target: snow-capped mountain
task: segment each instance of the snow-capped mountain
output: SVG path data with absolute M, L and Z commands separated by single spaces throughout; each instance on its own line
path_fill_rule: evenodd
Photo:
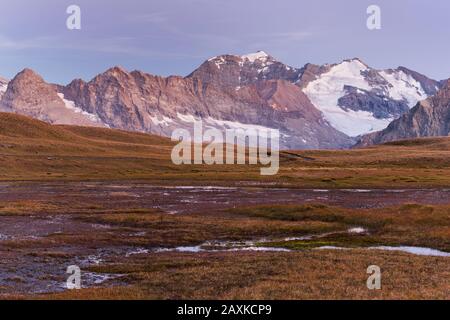
M 293 82 L 297 80 L 302 71 L 299 69 L 289 66 L 278 61 L 273 57 L 262 51 L 241 56 L 233 55 L 223 55 L 214 57 L 204 62 L 201 66 L 187 77 L 201 79 L 203 83 L 214 83 L 231 87 L 237 90 L 243 86 L 266 80 L 284 80 Z
M 378 70 L 371 68 L 358 59 L 351 59 L 329 67 L 306 85 L 304 91 L 316 107 L 323 112 L 325 119 L 336 129 L 352 137 L 384 129 L 392 122 L 415 105 L 418 101 L 426 99 L 430 95 L 434 94 L 439 88 L 439 83 L 403 68 L 384 70 Z
M 398 119 L 394 121 L 384 130 L 363 136 L 357 146 L 366 146 L 398 140 L 422 137 L 449 136 L 450 132 L 450 80 L 446 80 L 443 84 L 440 90 L 434 95 L 419 103 L 407 113 L 403 115 Z
M 2 110 L 19 113 L 52 123 L 104 126 L 113 128 L 151 133 L 168 136 L 177 128 L 191 129 L 193 121 L 202 119 L 207 126 L 220 129 L 235 128 L 264 128 L 281 130 L 281 147 L 290 149 L 345 148 L 352 146 L 357 140 L 357 136 L 386 128 L 391 122 L 410 110 L 416 103 L 435 93 L 441 83 L 403 67 L 386 70 L 378 70 L 371 68 L 358 59 L 346 60 L 340 63 L 320 65 L 307 64 L 300 69 L 286 65 L 264 52 L 260 51 L 252 54 L 242 55 L 220 55 L 207 60 L 188 76 L 159 77 L 140 71 L 128 71 L 120 67 L 112 68 L 89 81 L 75 80 L 66 86 L 48 84 L 31 70 L 24 70 L 6 85 L 7 81 L 0 82 L 3 94 L 0 100 Z
M 261 50 L 260 52 L 241 56 L 225 55 L 214 57 L 207 61 L 189 76 L 199 78 L 206 83 L 216 83 L 239 90 L 241 86 L 266 80 L 281 79 L 294 83 L 301 87 L 315 107 L 322 111 L 324 117 L 333 127 L 349 136 L 354 137 L 386 128 L 392 122 L 413 107 L 418 101 L 422 100 L 435 93 L 439 88 L 439 83 L 420 74 L 403 67 L 395 69 L 381 70 L 373 69 L 357 58 L 346 60 L 338 64 L 319 66 L 308 64 L 301 68 L 297 68 L 286 65 Z
M 352 139 L 334 129 L 324 120 L 320 111 L 316 109 L 298 86 L 286 80 L 267 80 L 238 85 L 220 72 L 203 72 L 204 66 L 186 78 L 173 76 L 166 78 L 155 76 L 138 71 L 129 72 L 119 67 L 113 68 L 87 82 L 76 80 L 60 90 L 68 100 L 74 101 L 75 105 L 90 113 L 98 115 L 103 122 L 114 128 L 147 132 L 170 136 L 174 129 L 179 128 L 192 129 L 192 121 L 203 119 L 206 126 L 220 129 L 235 128 L 261 127 L 281 130 L 281 145 L 285 148 L 343 148 L 353 144 Z M 234 65 L 235 57 L 229 56 L 226 64 Z

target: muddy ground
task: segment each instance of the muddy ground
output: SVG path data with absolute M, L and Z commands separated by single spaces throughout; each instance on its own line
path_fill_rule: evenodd
M 410 203 L 429 205 L 450 205 L 450 189 L 422 189 L 326 190 L 308 190 L 285 188 L 272 188 L 244 182 L 225 187 L 201 186 L 163 186 L 136 182 L 74 182 L 10 183 L 2 182 L 0 186 L 0 293 L 3 297 L 61 292 L 66 290 L 67 266 L 76 265 L 82 269 L 82 284 L 83 288 L 125 286 L 135 281 L 129 274 L 118 272 L 95 272 L 96 267 L 111 264 L 130 263 L 144 255 L 154 255 L 159 259 L 165 255 L 173 255 L 175 250 L 188 252 L 192 257 L 199 253 L 195 246 L 203 242 L 193 238 L 192 245 L 184 238 L 179 244 L 168 231 L 166 244 L 163 233 L 161 241 L 157 242 L 150 235 L 153 229 L 139 224 L 123 226 L 85 218 L 96 214 L 101 215 L 129 210 L 133 213 L 145 214 L 147 209 L 153 215 L 156 211 L 163 222 L 165 216 L 199 214 L 209 217 L 222 214 L 227 209 L 266 204 L 297 204 L 320 203 L 326 205 L 355 209 L 381 208 Z M 256 235 L 241 235 L 242 239 L 237 236 L 232 245 L 219 244 L 229 249 L 243 248 L 249 251 L 258 251 L 263 255 L 267 250 L 271 256 L 278 253 L 276 249 L 270 250 L 261 246 L 256 250 L 252 241 L 246 246 L 244 241 L 252 240 Z M 278 233 L 277 237 L 293 237 L 292 232 Z M 271 237 L 261 231 L 257 238 Z M 220 251 L 219 245 L 215 243 L 215 250 Z M 281 255 L 286 250 L 278 249 Z M 208 240 L 213 242 L 218 239 L 213 238 Z M 362 227 L 358 232 L 365 232 Z

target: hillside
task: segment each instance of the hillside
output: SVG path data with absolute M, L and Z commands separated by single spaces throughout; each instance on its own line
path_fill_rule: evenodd
M 157 183 L 198 184 L 217 184 L 224 185 L 240 183 L 276 185 L 301 188 L 343 188 L 388 187 L 393 188 L 443 186 L 450 186 L 450 138 L 433 138 L 401 141 L 368 148 L 343 151 L 325 150 L 293 151 L 281 152 L 280 171 L 275 177 L 260 177 L 259 166 L 237 165 L 208 166 L 202 165 L 174 166 L 169 158 L 173 144 L 169 139 L 147 134 L 92 127 L 56 126 L 22 116 L 6 113 L 0 113 L 0 180 L 145 180 Z
M 156 136 L 139 133 L 90 127 L 62 126 L 50 124 L 22 116 L 8 113 L 0 113 L 0 179 L 7 180 L 27 180 L 65 178 L 76 179 L 80 178 L 85 179 L 100 177 L 120 177 L 127 172 L 149 168 L 158 167 L 161 162 L 168 163 L 172 144 L 169 139 Z

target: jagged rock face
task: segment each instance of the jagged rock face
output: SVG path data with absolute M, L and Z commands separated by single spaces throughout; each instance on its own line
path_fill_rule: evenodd
M 332 66 L 328 64 L 322 65 L 318 65 L 307 63 L 300 71 L 300 73 L 295 83 L 303 89 L 311 82 L 318 79 L 321 75 L 327 72 L 329 72 Z
M 25 69 L 16 76 L 8 85 L 8 87 L 2 99 L 2 104 L 4 108 L 21 112 L 28 113 L 27 115 L 34 117 L 43 117 L 45 121 L 49 120 L 44 113 L 42 115 L 42 109 L 44 105 L 62 105 L 62 101 L 58 98 L 57 91 L 52 86 L 48 84 L 38 75 L 29 69 Z
M 410 76 L 415 80 L 420 83 L 425 93 L 430 96 L 435 94 L 444 83 L 444 82 L 441 83 L 437 81 L 431 79 L 419 73 L 404 67 L 401 66 L 396 70 Z
M 1 101 L 2 108 L 6 111 L 13 112 L 29 116 L 44 121 L 53 122 L 53 120 L 45 109 L 50 109 L 63 108 L 64 106 L 62 101 L 58 96 L 56 89 L 52 86 L 48 84 L 38 75 L 29 69 L 25 69 L 16 76 L 8 85 L 7 89 L 4 94 Z
M 137 71 L 129 73 L 117 66 L 98 76 L 88 83 L 78 80 L 74 81 L 63 90 L 64 95 L 86 111 L 97 114 L 103 122 L 114 128 L 156 133 L 170 136 L 174 128 L 191 128 L 193 119 L 203 119 L 208 126 L 224 129 L 242 126 L 246 128 L 252 125 L 280 129 L 282 134 L 281 139 L 282 148 L 318 148 L 347 147 L 354 143 L 351 139 L 334 129 L 323 119 L 321 114 L 311 103 L 299 87 L 287 81 L 277 80 L 257 81 L 253 83 L 225 89 L 221 81 L 208 79 L 204 81 L 196 76 L 161 78 Z
M 423 137 L 444 136 L 448 136 L 450 132 L 450 81 L 449 79 L 437 93 L 437 94 L 425 100 L 420 102 L 410 111 L 391 123 L 385 130 L 371 134 L 363 136 L 357 145 L 361 147 L 398 140 L 405 139 Z
M 441 84 L 422 75 L 403 67 L 393 70 L 375 70 L 358 59 L 345 60 L 341 63 L 320 65 L 307 64 L 299 69 L 285 65 L 263 51 L 243 56 L 224 55 L 211 58 L 187 77 L 158 77 L 139 71 L 129 72 L 119 67 L 111 68 L 88 82 L 75 80 L 67 86 L 50 85 L 29 69 L 16 76 L 7 87 L 0 82 L 0 103 L 4 110 L 20 113 L 52 123 L 105 126 L 120 129 L 158 134 L 168 136 L 177 128 L 193 129 L 192 121 L 202 119 L 207 126 L 220 129 L 233 128 L 268 128 L 279 129 L 281 133 L 281 147 L 293 149 L 328 148 L 346 148 L 355 143 L 357 136 L 386 128 L 390 122 L 404 114 L 419 101 L 435 93 Z
M 286 80 L 294 83 L 299 77 L 302 72 L 301 69 L 294 68 L 286 65 L 276 60 L 271 56 L 262 51 L 256 53 L 242 56 L 225 55 L 214 57 L 205 62 L 196 70 L 187 77 L 200 79 L 203 83 L 208 84 L 214 83 L 230 88 L 236 88 L 258 82 L 264 80 Z
M 342 108 L 344 111 L 348 112 L 348 110 L 359 111 L 364 111 L 373 114 L 373 117 L 377 119 L 387 119 L 393 117 L 398 118 L 398 117 L 410 110 L 408 104 L 404 101 L 389 99 L 382 95 L 378 94 L 373 90 L 369 91 L 345 85 L 343 90 L 347 93 L 342 97 L 338 99 L 338 106 Z
M 290 148 L 300 148 L 304 149 L 311 148 L 345 148 L 353 143 L 352 139 L 333 128 L 328 122 L 324 120 L 321 112 L 314 107 L 306 95 L 302 92 L 298 86 L 283 80 L 264 82 L 257 85 L 257 92 L 263 100 L 271 109 L 265 117 L 273 120 L 266 125 L 269 126 L 275 124 L 275 127 L 282 128 L 282 132 L 288 133 L 290 143 L 284 143 Z
M 38 75 L 30 69 L 26 69 L 21 72 L 12 80 L 8 83 L 7 88 L 0 100 L 0 110 L 8 112 L 12 112 L 32 117 L 44 121 L 55 124 L 70 124 L 96 126 L 103 125 L 90 120 L 81 110 L 76 110 L 75 106 L 69 106 L 62 96 L 58 94 L 55 86 L 47 83 Z
M 339 64 L 321 66 L 309 64 L 300 69 L 285 65 L 263 52 L 243 56 L 225 55 L 211 58 L 186 78 L 176 77 L 163 78 L 136 71 L 130 73 L 116 66 L 87 83 L 77 79 L 62 91 L 67 98 L 86 111 L 98 115 L 103 122 L 115 128 L 170 135 L 174 128 L 188 125 L 182 115 L 210 120 L 212 126 L 223 128 L 223 121 L 263 126 L 280 129 L 284 135 L 283 146 L 291 148 L 339 148 L 349 146 L 355 139 L 351 138 L 365 133 L 383 129 L 392 121 L 406 112 L 419 100 L 424 99 L 438 87 L 438 83 L 405 68 L 378 71 L 369 67 L 358 59 L 347 60 Z M 296 104 L 285 101 L 274 103 L 276 96 L 297 95 Z

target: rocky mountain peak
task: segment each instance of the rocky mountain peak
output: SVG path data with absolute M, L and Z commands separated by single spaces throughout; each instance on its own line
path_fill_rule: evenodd
M 241 56 L 241 59 L 246 60 L 247 60 L 250 62 L 261 61 L 274 60 L 274 58 L 265 52 L 263 51 L 257 51 L 256 53 L 252 53 Z
M 260 81 L 280 79 L 295 82 L 300 76 L 301 70 L 287 65 L 277 60 L 262 50 L 257 52 L 240 56 L 236 55 L 222 55 L 211 58 L 206 61 L 197 69 L 186 78 L 198 78 L 204 83 L 208 85 L 216 85 L 225 86 L 234 90 L 234 88 L 256 83 Z
M 10 84 L 11 85 L 24 81 L 31 81 L 41 83 L 45 83 L 44 79 L 37 73 L 33 70 L 28 68 L 25 68 L 14 77 Z
M 131 76 L 129 72 L 124 68 L 120 66 L 115 66 L 113 67 L 108 69 L 104 72 L 95 78 L 94 79 L 94 80 L 100 77 L 101 78 L 114 78 L 120 80 L 125 80 L 131 78 Z
M 367 68 L 369 68 L 369 65 L 366 63 L 361 59 L 357 57 L 352 58 L 343 60 L 344 61 L 342 63 L 346 62 L 351 63 L 353 63 L 361 65 Z
M 63 86 L 59 86 L 47 83 L 41 76 L 31 69 L 24 69 L 13 78 L 8 84 L 7 89 L 0 101 L 0 109 L 3 111 L 12 112 L 28 116 L 54 124 L 73 124 L 89 126 L 103 126 L 100 120 L 95 116 L 77 108 L 72 101 L 66 100 L 64 94 L 57 92 Z
M 8 83 L 8 87 L 2 99 L 2 105 L 11 108 L 17 104 L 22 108 L 25 106 L 34 106 L 46 103 L 60 100 L 57 95 L 56 87 L 46 83 L 42 77 L 34 71 L 27 68 L 19 73 Z
M 108 74 L 115 75 L 122 74 L 128 74 L 128 72 L 124 67 L 120 66 L 115 66 L 111 68 L 110 68 L 103 73 Z

